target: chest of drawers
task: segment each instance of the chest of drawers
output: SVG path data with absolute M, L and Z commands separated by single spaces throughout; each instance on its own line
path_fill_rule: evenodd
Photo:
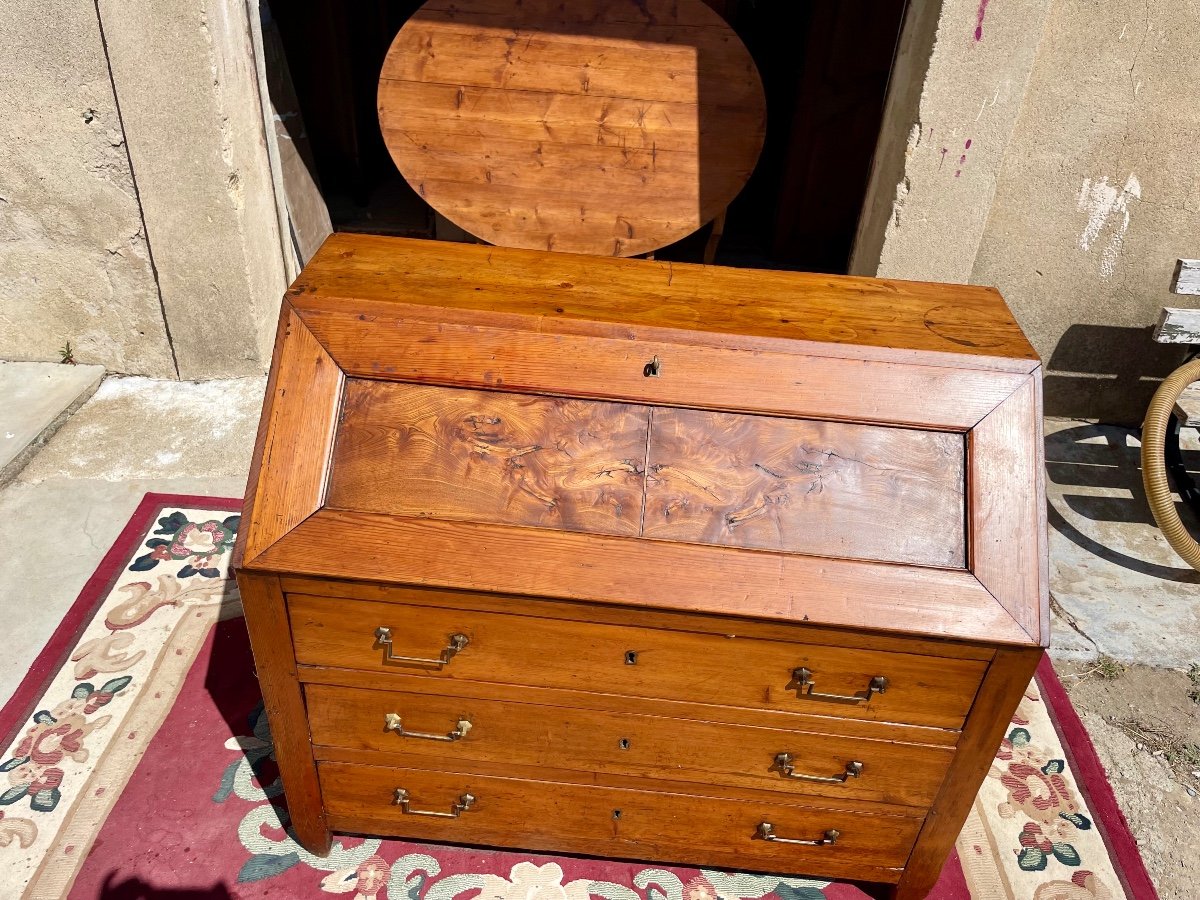
M 326 243 L 285 297 L 235 565 L 294 832 L 310 851 L 326 852 L 335 831 L 858 880 L 896 898 L 922 898 L 935 881 L 1048 637 L 1038 361 L 998 294 L 989 289 L 691 266 L 338 234 Z

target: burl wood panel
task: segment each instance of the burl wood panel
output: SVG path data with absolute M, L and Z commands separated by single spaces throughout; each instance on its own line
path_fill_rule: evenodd
M 640 527 L 648 415 L 646 407 L 571 399 L 540 397 L 351 379 L 347 382 L 343 418 L 332 463 L 326 503 L 332 507 L 413 516 L 553 528 L 602 534 L 637 535 Z
M 765 131 L 765 97 L 753 60 L 730 26 L 699 0 L 530 0 L 430 0 L 402 27 L 387 55 L 379 84 L 378 107 L 383 137 L 399 169 L 416 191 L 440 212 L 471 233 L 496 245 L 622 256 L 648 252 L 686 236 L 723 210 L 747 181 L 757 161 Z
M 667 408 L 653 410 L 643 533 L 645 537 L 809 554 L 959 568 L 965 567 L 964 438 L 959 434 Z

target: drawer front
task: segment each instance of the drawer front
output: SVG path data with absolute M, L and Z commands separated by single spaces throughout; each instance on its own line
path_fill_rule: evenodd
M 373 691 L 312 684 L 306 686 L 307 709 L 318 759 L 326 748 L 411 754 L 429 758 L 430 765 L 455 767 L 481 761 L 744 787 L 798 794 L 926 807 L 932 803 L 953 755 L 953 749 L 636 714 L 607 712 L 433 694 Z
M 784 802 L 767 803 L 476 775 L 324 762 L 319 764 L 321 787 L 331 826 L 335 829 L 410 838 L 698 864 L 710 867 L 808 873 L 846 877 L 879 877 L 879 870 L 904 866 L 923 819 L 826 809 Z M 819 841 L 830 831 L 838 831 L 836 842 L 809 846 L 759 838 L 762 823 L 770 824 L 770 833 L 782 839 Z M 395 802 L 398 789 L 407 797 L 407 809 Z
M 297 659 L 301 664 L 427 675 L 431 678 L 538 686 L 826 716 L 858 718 L 956 729 L 961 726 L 986 669 L 986 662 L 636 627 L 537 618 L 485 612 L 289 594 L 288 602 Z M 449 659 L 445 664 L 387 660 L 388 655 L 430 660 Z M 391 643 L 383 646 L 376 638 L 380 628 L 387 628 Z M 467 640 L 457 652 L 450 649 L 456 635 Z

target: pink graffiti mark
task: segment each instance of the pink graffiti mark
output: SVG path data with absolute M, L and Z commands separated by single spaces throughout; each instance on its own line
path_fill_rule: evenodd
M 980 0 L 977 15 L 977 26 L 974 35 L 974 40 L 979 43 L 983 37 L 983 25 L 987 10 L 990 0 Z
M 960 156 L 958 163 L 958 167 L 959 167 L 955 173 L 955 177 L 958 178 L 962 175 L 962 169 L 965 165 L 967 161 L 967 151 L 972 147 L 973 139 L 969 139 L 965 142 L 964 151 Z

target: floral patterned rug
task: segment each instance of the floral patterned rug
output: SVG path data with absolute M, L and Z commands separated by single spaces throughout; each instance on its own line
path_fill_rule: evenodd
M 0 716 L 0 894 L 4 898 L 303 898 L 345 894 L 357 900 L 809 900 L 865 898 L 851 885 L 814 880 L 344 837 L 326 858 L 313 857 L 292 840 L 235 585 L 228 577 L 229 553 L 239 525 L 238 501 L 149 494 Z M 1031 683 L 933 895 L 938 900 L 1019 898 L 1025 900 L 1153 900 L 1156 896 L 1087 735 L 1047 662 Z

